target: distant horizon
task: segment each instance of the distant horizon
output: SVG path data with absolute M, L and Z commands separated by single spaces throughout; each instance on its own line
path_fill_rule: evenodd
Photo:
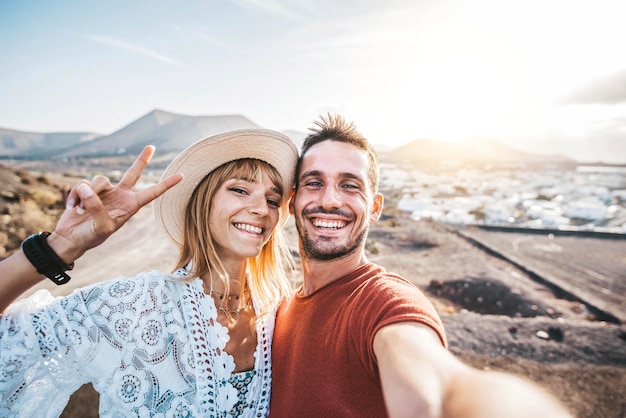
M 440 139 L 419 137 L 403 142 L 393 141 L 391 145 L 387 143 L 369 141 L 379 152 L 392 151 L 413 142 L 422 140 L 449 143 L 470 143 L 473 141 L 486 139 L 493 140 L 509 147 L 517 151 L 539 155 L 548 156 L 563 157 L 571 159 L 579 163 L 594 166 L 598 164 L 617 165 L 626 165 L 626 154 L 621 160 L 607 161 L 588 159 L 581 159 L 558 152 L 546 153 L 539 152 L 542 150 L 520 148 L 514 144 L 509 144 L 496 138 L 488 137 L 476 137 L 453 141 L 448 141 Z M 160 111 L 181 116 L 201 117 L 228 116 L 241 116 L 249 120 L 263 128 L 276 130 L 282 132 L 296 132 L 302 134 L 303 136 L 307 134 L 307 129 L 279 129 L 266 127 L 257 123 L 246 115 L 241 113 L 228 113 L 224 112 L 209 115 L 193 114 L 188 114 L 166 110 L 161 108 L 153 108 L 153 109 L 140 115 L 134 119 L 129 120 L 126 124 L 108 133 L 103 133 L 92 130 L 79 131 L 67 130 L 43 131 L 22 130 L 10 127 L 0 126 L 0 129 L 10 130 L 19 132 L 39 134 L 62 134 L 85 133 L 99 135 L 94 139 L 104 136 L 110 135 L 126 127 L 139 119 L 156 111 Z

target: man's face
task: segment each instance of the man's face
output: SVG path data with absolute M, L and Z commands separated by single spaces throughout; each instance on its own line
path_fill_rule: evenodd
M 311 147 L 302 159 L 298 188 L 290 203 L 290 209 L 294 217 L 306 258 L 318 260 L 330 260 L 358 252 L 363 248 L 369 227 L 369 222 L 377 220 L 382 209 L 382 197 L 379 193 L 373 197 L 367 175 L 369 164 L 366 152 L 346 143 L 327 140 Z

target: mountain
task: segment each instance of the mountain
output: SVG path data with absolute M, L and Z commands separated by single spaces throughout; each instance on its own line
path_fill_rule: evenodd
M 430 164 L 438 164 L 444 162 L 471 163 L 526 163 L 531 164 L 554 163 L 561 163 L 566 164 L 573 161 L 561 156 L 547 156 L 519 151 L 493 139 L 485 138 L 478 138 L 456 143 L 438 141 L 426 139 L 418 139 L 397 148 L 386 153 L 387 157 L 393 161 Z
M 43 133 L 25 132 L 0 128 L 0 158 L 14 158 L 21 159 L 25 158 L 34 159 L 38 159 L 47 158 L 52 155 L 56 154 L 60 151 L 80 146 L 102 136 L 101 134 L 89 132 L 71 132 Z
M 196 141 L 218 133 L 235 129 L 260 127 L 242 115 L 194 116 L 176 114 L 156 109 L 143 116 L 117 131 L 58 154 L 57 157 L 97 156 L 129 154 L 136 154 L 145 146 L 150 144 L 155 145 L 159 154 L 181 151 Z
M 98 157 L 124 155 L 137 155 L 144 146 L 151 144 L 156 146 L 157 156 L 165 160 L 197 141 L 217 133 L 235 129 L 260 127 L 242 115 L 230 115 L 196 116 L 177 114 L 158 109 L 155 109 L 107 136 L 89 132 L 67 133 L 39 133 L 23 132 L 0 128 L 0 159 L 17 159 L 54 160 L 78 157 Z M 394 149 L 377 149 L 381 157 L 393 161 L 426 164 L 437 164 L 450 161 L 474 163 L 492 162 L 499 163 L 571 163 L 572 161 L 560 156 L 545 156 L 523 152 L 509 147 L 493 139 L 476 139 L 458 143 L 450 143 L 425 139 L 419 139 Z M 282 133 L 292 138 L 299 149 L 307 133 L 294 130 L 287 130 Z
M 236 129 L 260 127 L 242 115 L 196 116 L 182 115 L 155 109 L 115 132 L 105 135 L 86 132 L 72 133 L 40 133 L 24 132 L 0 128 L 0 159 L 32 159 L 36 160 L 59 159 L 74 157 L 98 157 L 130 154 L 136 156 L 144 146 L 151 144 L 157 146 L 157 154 L 177 153 L 196 141 L 221 132 Z

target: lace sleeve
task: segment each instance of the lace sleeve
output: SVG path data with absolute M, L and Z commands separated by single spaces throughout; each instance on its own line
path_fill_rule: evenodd
M 63 343 L 55 333 L 58 329 L 49 315 L 45 319 L 47 308 L 58 304 L 58 300 L 53 299 L 49 292 L 40 290 L 27 299 L 19 301 L 10 306 L 0 319 L 0 416 L 41 416 L 43 411 L 57 411 L 57 416 L 61 412 L 69 397 L 81 384 L 79 375 L 75 373 L 57 373 L 65 368 L 66 361 L 63 357 L 69 350 L 71 346 L 61 347 Z
M 53 298 L 48 291 L 41 290 L 26 299 L 14 303 L 0 318 L 0 417 L 58 416 L 66 405 L 70 395 L 82 385 L 119 363 L 124 351 L 124 329 L 115 330 L 115 326 L 122 327 L 132 321 L 115 321 L 115 315 L 123 310 L 130 319 L 142 303 L 145 296 L 141 282 L 130 279 L 118 279 L 79 290 L 64 298 Z M 125 307 L 116 310 L 115 306 Z

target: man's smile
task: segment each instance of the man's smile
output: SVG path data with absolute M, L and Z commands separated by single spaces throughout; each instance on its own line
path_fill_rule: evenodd
M 347 223 L 346 221 L 332 220 L 326 220 L 318 218 L 315 218 L 311 221 L 316 228 L 327 229 L 340 229 L 344 227 Z

